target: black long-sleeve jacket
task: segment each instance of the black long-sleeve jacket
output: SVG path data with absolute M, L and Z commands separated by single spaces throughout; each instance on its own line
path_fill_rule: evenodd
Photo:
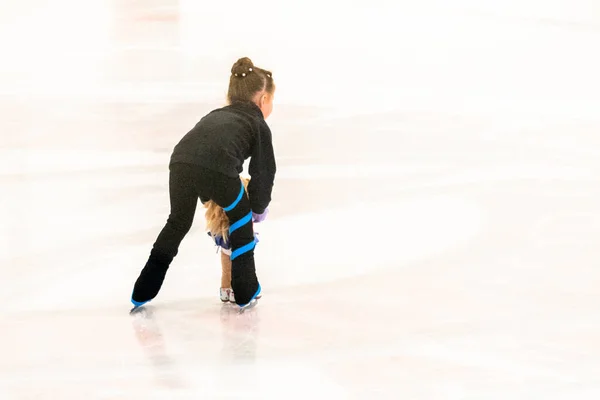
M 181 140 L 175 147 L 171 157 L 170 163 L 187 163 L 196 165 L 219 172 L 231 177 L 237 177 L 243 170 L 243 162 L 250 157 L 249 170 L 251 177 L 248 190 L 252 211 L 259 214 L 264 212 L 270 202 L 276 171 L 276 165 L 270 129 L 267 124 L 259 107 L 252 103 L 236 103 L 212 111 L 200 120 Z

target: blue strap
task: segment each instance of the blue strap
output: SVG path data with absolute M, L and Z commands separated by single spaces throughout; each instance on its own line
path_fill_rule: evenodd
M 226 212 L 230 211 L 235 208 L 242 198 L 242 197 L 244 193 L 244 186 L 242 181 L 240 180 L 241 189 L 239 194 L 235 201 L 229 206 L 223 209 Z
M 232 261 L 233 260 L 239 256 L 240 256 L 254 249 L 256 244 L 256 240 L 253 240 L 253 241 L 233 251 L 230 257 Z
M 229 234 L 240 228 L 252 220 L 252 212 L 249 212 L 246 216 L 242 218 L 230 226 L 229 230 Z

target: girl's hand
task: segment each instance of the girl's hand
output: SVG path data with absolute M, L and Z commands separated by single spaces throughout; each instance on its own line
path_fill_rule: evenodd
M 261 214 L 257 214 L 253 212 L 252 213 L 252 219 L 253 223 L 259 223 L 265 220 L 269 211 L 268 208 Z

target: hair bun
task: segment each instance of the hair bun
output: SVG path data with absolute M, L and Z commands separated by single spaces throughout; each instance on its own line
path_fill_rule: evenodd
M 236 61 L 232 67 L 231 72 L 234 75 L 240 77 L 246 76 L 249 73 L 253 71 L 254 65 L 250 58 L 246 57 L 243 57 Z

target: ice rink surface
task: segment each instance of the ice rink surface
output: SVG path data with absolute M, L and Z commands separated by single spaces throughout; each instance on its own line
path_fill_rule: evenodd
M 0 222 L 0 399 L 277 399 L 582 400 L 600 399 L 600 6 L 595 0 L 421 1 L 230 2 L 85 0 L 44 2 L 7 0 L 0 5 Z M 131 289 L 168 214 L 168 160 L 173 146 L 205 113 L 223 104 L 231 64 L 242 55 L 273 71 L 278 88 L 275 111 L 270 119 L 279 167 L 269 219 L 256 227 L 261 239 L 255 254 L 264 295 L 257 308 L 241 315 L 218 301 L 220 258 L 205 233 L 201 209 L 169 272 L 161 293 L 142 314 L 128 315 Z

